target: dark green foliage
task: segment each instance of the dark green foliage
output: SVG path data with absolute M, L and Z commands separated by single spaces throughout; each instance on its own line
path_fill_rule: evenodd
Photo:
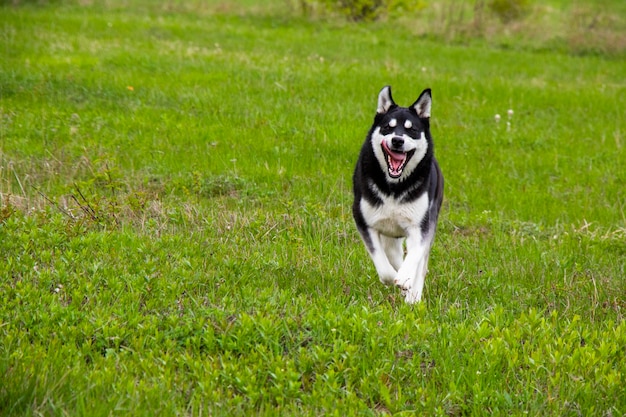
M 352 21 L 372 21 L 391 14 L 406 12 L 415 12 L 426 6 L 422 1 L 400 0 L 300 0 L 304 10 L 310 10 L 320 7 L 332 13 L 335 13 Z
M 522 18 L 530 12 L 531 6 L 531 0 L 490 0 L 488 4 L 490 10 L 498 16 L 505 24 Z

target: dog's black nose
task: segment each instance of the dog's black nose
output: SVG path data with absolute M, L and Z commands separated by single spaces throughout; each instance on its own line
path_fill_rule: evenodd
M 392 143 L 392 147 L 396 148 L 400 148 L 402 147 L 404 143 L 404 139 L 400 137 L 393 137 L 391 141 Z

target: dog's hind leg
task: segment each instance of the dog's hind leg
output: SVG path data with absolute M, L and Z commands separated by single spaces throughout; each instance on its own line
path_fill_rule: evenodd
M 404 250 L 403 246 L 404 238 L 398 238 L 381 235 L 381 242 L 388 259 L 392 266 L 398 271 L 402 265 L 404 258 Z
M 383 241 L 384 237 L 380 235 L 378 231 L 368 228 L 363 230 L 359 230 L 369 254 L 374 264 L 380 280 L 384 284 L 393 284 L 397 273 L 397 271 L 388 258 Z

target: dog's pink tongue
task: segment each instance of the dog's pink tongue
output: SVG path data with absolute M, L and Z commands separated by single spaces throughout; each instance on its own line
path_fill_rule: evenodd
M 389 149 L 389 148 L 383 140 L 383 145 L 388 155 L 391 169 L 396 173 L 400 170 L 406 158 L 406 154 L 404 153 L 395 152 Z
M 406 158 L 406 154 L 389 151 L 390 160 L 391 166 L 394 171 L 398 171 L 402 166 Z

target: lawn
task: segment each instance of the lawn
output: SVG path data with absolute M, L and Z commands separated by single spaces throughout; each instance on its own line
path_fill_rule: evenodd
M 307 415 L 626 415 L 626 59 L 626 11 L 621 1 L 579 2 L 570 7 L 556 0 L 537 7 L 523 20 L 505 24 L 476 17 L 451 13 L 445 1 L 429 2 L 415 15 L 359 23 L 300 10 L 296 1 L 53 1 L 0 1 L 0 414 L 4 416 Z M 433 89 L 432 132 L 446 183 L 445 199 L 421 304 L 406 305 L 398 290 L 381 285 L 351 219 L 351 173 L 374 115 L 378 90 L 389 83 L 399 104 L 408 106 L 426 86 Z

